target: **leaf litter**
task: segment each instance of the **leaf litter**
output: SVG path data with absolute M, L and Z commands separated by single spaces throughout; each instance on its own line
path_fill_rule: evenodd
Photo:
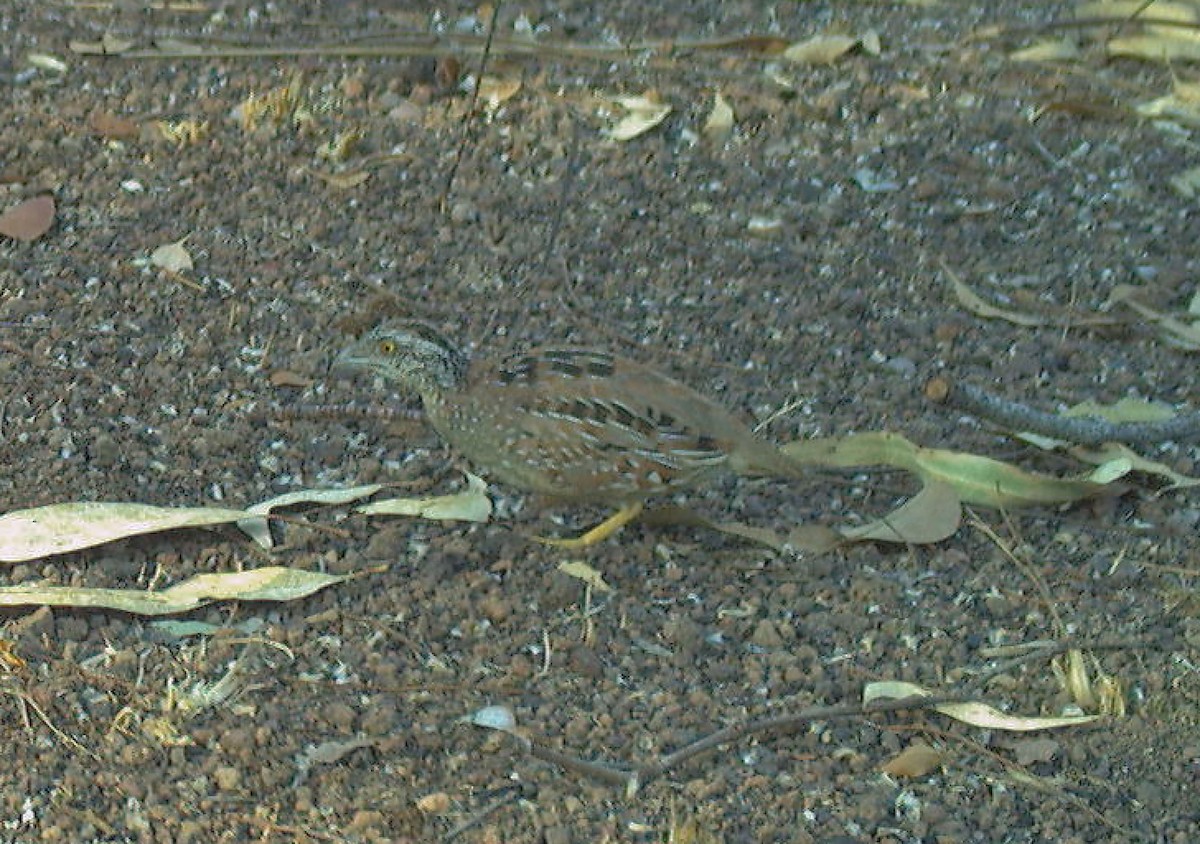
M 30 242 L 38 239 L 48 232 L 54 221 L 56 213 L 54 198 L 47 193 L 24 201 L 5 210 L 0 216 L 0 235 L 24 242 Z
M 103 502 L 62 503 L 9 512 L 0 517 L 0 562 L 23 562 L 89 548 L 130 537 L 181 529 L 235 524 L 265 549 L 274 545 L 266 521 L 279 508 L 305 503 L 344 504 L 376 494 L 383 486 L 374 484 L 350 488 L 296 491 L 241 509 L 206 507 L 164 507 L 135 503 Z M 183 613 L 220 600 L 295 601 L 348 578 L 273 565 L 245 571 L 202 574 L 160 591 L 73 587 L 33 584 L 0 588 L 0 606 L 42 605 L 114 609 L 138 615 L 153 616 Z M 482 480 L 468 475 L 468 490 L 447 496 L 379 502 L 378 509 L 364 508 L 365 515 L 401 514 L 433 519 L 487 520 L 492 508 Z

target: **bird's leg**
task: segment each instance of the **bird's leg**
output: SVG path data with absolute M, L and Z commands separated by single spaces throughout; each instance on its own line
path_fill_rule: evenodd
M 640 501 L 622 507 L 606 519 L 594 527 L 577 537 L 564 539 L 541 537 L 536 537 L 537 541 L 555 547 L 569 549 L 581 549 L 598 543 L 614 534 L 626 525 L 638 517 L 644 507 Z

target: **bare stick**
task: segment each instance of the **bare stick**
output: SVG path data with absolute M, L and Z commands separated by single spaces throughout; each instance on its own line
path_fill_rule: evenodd
M 1112 422 L 1096 416 L 1067 417 L 1038 410 L 1028 405 L 1006 399 L 969 384 L 947 382 L 948 391 L 942 400 L 951 406 L 991 423 L 1015 431 L 1025 431 L 1082 445 L 1099 445 L 1110 442 L 1142 446 L 1157 445 L 1170 441 L 1192 441 L 1200 439 L 1200 413 L 1184 413 L 1159 422 Z
M 474 115 L 483 81 L 483 75 L 486 68 L 492 47 L 502 2 L 498 2 L 492 11 L 476 77 L 469 102 L 467 113 L 462 125 L 462 130 L 454 161 L 449 172 L 440 205 L 444 214 L 447 210 L 454 181 L 464 155 L 473 114 Z

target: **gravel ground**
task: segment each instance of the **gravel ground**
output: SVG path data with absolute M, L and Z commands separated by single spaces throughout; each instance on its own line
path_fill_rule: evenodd
M 1194 409 L 1198 371 L 1147 322 L 1087 327 L 1118 284 L 1142 284 L 1145 303 L 1181 312 L 1196 289 L 1196 206 L 1168 183 L 1195 163 L 1194 144 L 1131 113 L 1195 69 L 1106 59 L 1096 43 L 1061 65 L 1015 64 L 1006 55 L 1035 37 L 977 38 L 987 27 L 1039 25 L 1071 11 L 1055 3 L 545 3 L 502 6 L 489 73 L 521 88 L 493 109 L 465 95 L 486 13 L 469 6 L 410 11 L 405 3 L 200 4 L 190 11 L 0 3 L 0 78 L 10 93 L 0 123 L 0 206 L 51 191 L 56 224 L 33 243 L 0 239 L 0 509 L 82 500 L 236 506 L 304 487 L 391 481 L 419 491 L 454 489 L 462 465 L 412 413 L 369 414 L 408 402 L 370 383 L 329 377 L 331 357 L 357 332 L 388 315 L 416 315 L 445 326 L 478 356 L 552 340 L 608 348 L 659 367 L 766 426 L 777 441 L 876 430 L 1063 473 L 1082 471 L 925 399 L 922 386 L 940 374 L 1043 407 L 1140 396 Z M 0 582 L 157 589 L 202 573 L 277 564 L 358 576 L 299 602 L 215 604 L 184 617 L 205 626 L 182 630 L 117 612 L 21 608 L 0 613 L 0 841 L 961 842 L 1200 841 L 1200 638 L 1195 495 L 1140 480 L 1120 497 L 1072 507 L 977 513 L 1014 556 L 973 524 L 934 546 L 855 545 L 819 557 L 779 554 L 695 528 L 636 525 L 581 555 L 527 540 L 595 522 L 601 511 L 543 506 L 497 488 L 501 517 L 485 526 L 339 516 L 324 509 L 280 528 L 282 547 L 268 556 L 230 528 L 153 535 L 0 569 Z M 1019 715 L 1058 715 L 1076 704 L 1050 657 L 999 665 L 995 647 L 1083 643 L 1083 665 L 1127 710 L 1085 727 L 1024 735 L 970 727 L 929 711 L 820 719 L 794 731 L 757 733 L 690 760 L 630 793 L 586 772 L 527 754 L 513 738 L 462 721 L 483 706 L 506 706 L 537 745 L 620 768 L 648 763 L 726 725 L 860 700 L 865 682 L 895 678 L 981 699 Z M 687 496 L 705 516 L 779 529 L 877 518 L 914 489 L 901 475 L 882 473 L 794 482 L 730 479 Z M 668 42 L 876 31 L 883 47 L 812 68 L 780 64 L 739 45 L 711 51 Z M 659 126 L 624 144 L 605 140 L 607 96 L 652 90 L 675 108 Z M 67 47 L 107 33 L 146 47 L 176 37 L 209 46 L 202 56 L 175 59 L 86 58 Z M 437 32 L 438 55 L 300 55 L 305 44 Z M 948 269 L 997 304 L 1062 315 L 1039 327 L 979 318 L 953 300 Z M 588 55 L 519 50 L 527 22 L 541 43 L 660 43 L 660 50 Z M 939 766 L 915 776 L 884 773 L 887 762 L 918 741 L 940 751 Z M 182 237 L 196 267 L 176 275 L 141 259 Z M 717 89 L 736 111 L 736 126 L 723 140 L 701 132 Z M 590 594 L 558 564 L 583 557 L 614 589 Z M 1194 470 L 1196 449 L 1170 444 L 1145 451 L 1180 472 Z M 238 43 L 281 47 L 274 57 L 216 53 Z M 65 60 L 65 72 L 28 63 L 39 52 Z

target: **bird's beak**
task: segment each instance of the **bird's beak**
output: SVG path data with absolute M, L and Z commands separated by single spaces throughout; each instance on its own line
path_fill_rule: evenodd
M 330 366 L 330 374 L 343 377 L 351 376 L 360 372 L 367 368 L 367 362 L 361 348 L 361 343 L 355 343 L 339 353 Z

